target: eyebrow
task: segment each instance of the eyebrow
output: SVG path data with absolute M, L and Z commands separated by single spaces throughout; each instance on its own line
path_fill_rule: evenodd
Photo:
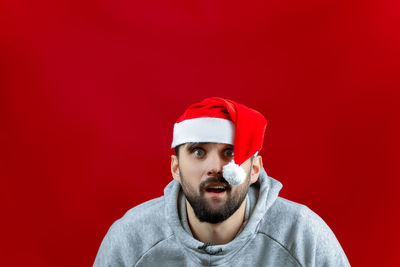
M 187 151 L 191 151 L 194 148 L 201 145 L 206 145 L 212 143 L 210 142 L 191 142 L 187 143 L 186 149 Z M 233 147 L 233 145 L 229 145 L 231 146 L 232 149 Z
M 187 143 L 186 150 L 191 151 L 193 148 L 198 146 L 201 145 L 209 144 L 209 142 L 189 142 L 191 143 Z

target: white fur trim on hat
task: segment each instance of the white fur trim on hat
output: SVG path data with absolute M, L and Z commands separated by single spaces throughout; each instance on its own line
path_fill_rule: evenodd
M 198 118 L 185 120 L 179 123 L 175 123 L 174 128 L 173 137 L 173 141 L 171 147 L 172 148 L 184 143 L 193 142 L 208 142 L 217 143 L 234 144 L 235 131 L 236 125 L 231 121 L 226 119 L 206 117 L 202 117 Z
M 231 162 L 223 166 L 223 176 L 227 182 L 231 185 L 235 185 L 234 186 L 242 184 L 245 180 L 246 176 L 246 173 L 244 169 L 232 160 Z

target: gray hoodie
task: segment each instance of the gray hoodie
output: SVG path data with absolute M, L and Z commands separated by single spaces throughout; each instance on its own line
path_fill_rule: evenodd
M 246 212 L 244 224 L 234 240 L 224 245 L 215 245 L 198 241 L 192 235 L 186 218 L 185 201 L 180 185 L 174 181 L 169 183 L 164 190 L 164 196 L 151 200 L 131 209 L 111 226 L 101 245 L 94 263 L 95 267 L 106 266 L 244 266 L 333 266 L 350 266 L 345 254 L 331 229 L 327 225 L 319 216 L 305 206 L 277 196 L 282 187 L 281 182 L 269 177 L 263 169 L 258 180 L 251 186 L 247 195 Z

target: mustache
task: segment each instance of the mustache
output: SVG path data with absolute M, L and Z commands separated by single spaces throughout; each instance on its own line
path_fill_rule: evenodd
M 222 184 L 226 189 L 226 190 L 230 191 L 232 187 L 222 176 L 213 176 L 215 177 L 210 177 L 205 180 L 204 181 L 200 183 L 199 188 L 201 193 L 205 188 L 205 187 L 209 185 L 209 184 L 216 183 Z

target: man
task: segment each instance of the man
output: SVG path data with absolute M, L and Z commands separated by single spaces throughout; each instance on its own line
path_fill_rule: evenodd
M 164 190 L 164 196 L 144 203 L 132 209 L 111 226 L 101 245 L 93 266 L 336 266 L 350 266 L 345 254 L 332 231 L 319 216 L 303 205 L 278 197 L 282 184 L 276 180 L 268 176 L 263 168 L 262 158 L 258 154 L 262 146 L 267 121 L 260 113 L 234 101 L 221 98 L 212 97 L 190 106 L 174 125 L 172 148 L 175 148 L 176 155 L 171 155 L 171 171 L 173 179 Z

